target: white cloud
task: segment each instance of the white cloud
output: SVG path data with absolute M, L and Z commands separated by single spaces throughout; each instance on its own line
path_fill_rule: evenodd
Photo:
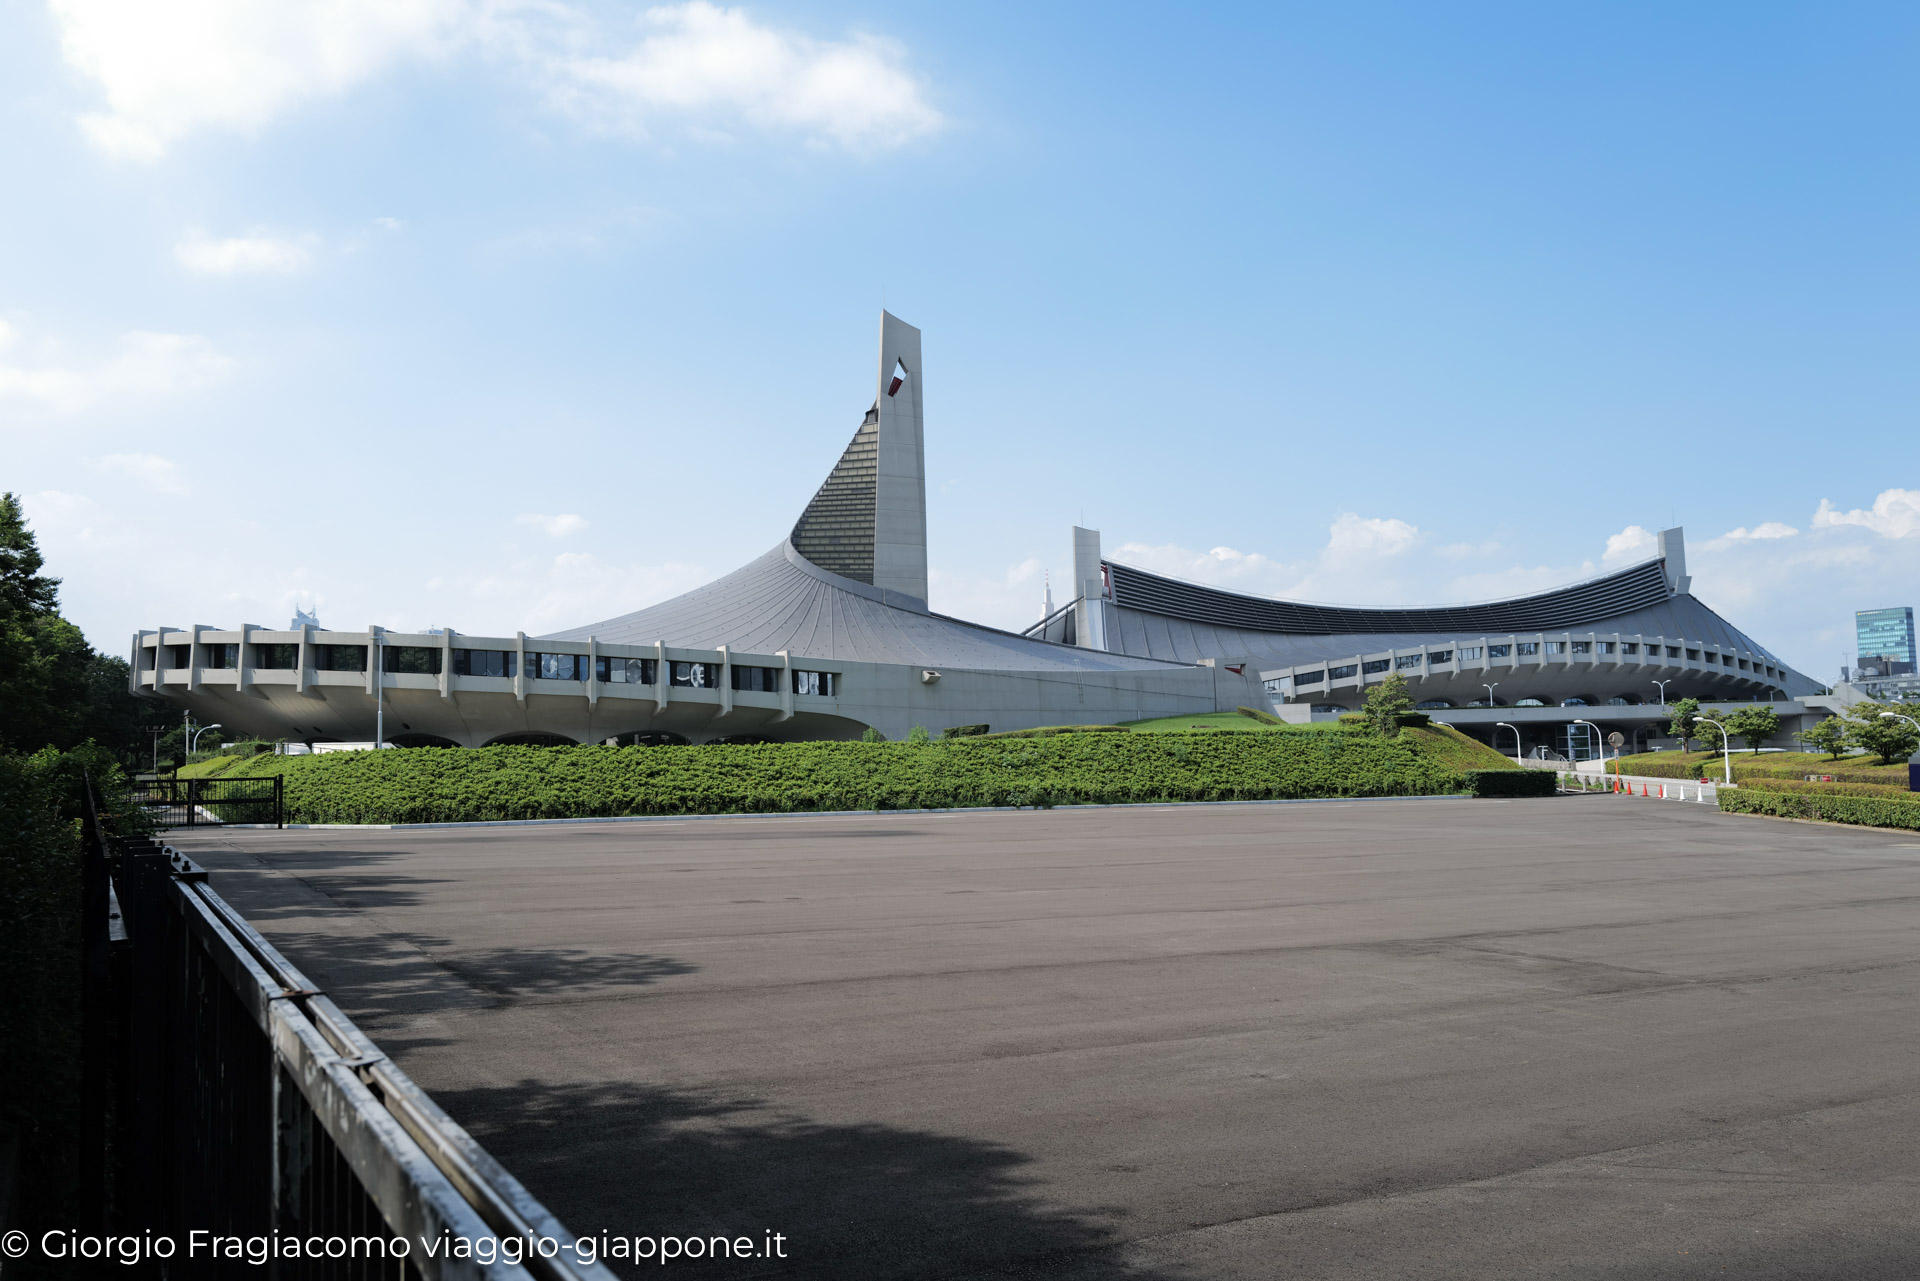
M 175 259 L 188 270 L 209 274 L 230 276 L 245 273 L 295 274 L 310 266 L 312 237 L 289 238 L 258 235 L 213 239 L 195 231 L 175 246 Z
M 80 117 L 89 140 L 109 153 L 137 160 L 157 160 L 173 142 L 207 127 L 253 135 L 293 104 L 304 99 L 343 92 L 404 57 L 437 53 L 470 5 L 460 0 L 205 0 L 49 0 L 67 63 L 100 85 L 107 109 Z
M 584 530 L 587 525 L 586 518 L 576 514 L 549 515 L 528 513 L 517 516 L 514 523 L 534 528 L 549 537 L 564 537 Z
M 187 488 L 179 466 L 170 460 L 156 455 L 143 453 L 116 453 L 101 458 L 98 465 L 105 470 L 130 477 L 152 492 L 161 494 L 176 495 L 187 493 Z
M 75 411 L 106 397 L 127 394 L 164 393 L 195 389 L 218 383 L 230 370 L 233 362 L 200 336 L 134 330 L 122 337 L 113 356 L 83 368 L 48 359 L 35 362 L 0 360 L 0 400 L 22 400 L 63 412 Z M 17 334 L 0 321 L 0 353 L 17 346 Z
M 1889 489 L 1878 494 L 1870 510 L 1836 511 L 1829 500 L 1822 499 L 1812 518 L 1812 525 L 1816 529 L 1844 526 L 1862 526 L 1886 538 L 1905 538 L 1920 534 L 1920 490 Z
M 1656 534 L 1637 524 L 1628 526 L 1619 533 L 1609 536 L 1601 561 L 1608 567 L 1650 559 L 1657 547 Z
M 1764 541 L 1795 537 L 1801 532 L 1796 528 L 1782 522 L 1768 521 L 1755 526 L 1751 530 L 1743 526 L 1729 531 L 1718 538 L 1701 543 L 1702 549 L 1719 550 L 1743 542 L 1758 540 Z
M 1401 555 L 1416 545 L 1422 537 L 1417 527 L 1398 519 L 1362 518 L 1354 513 L 1343 513 L 1332 524 L 1328 543 L 1323 556 L 1330 564 L 1346 564 Z
M 861 34 L 843 42 L 824 42 L 757 24 L 742 11 L 695 0 L 681 5 L 650 8 L 639 19 L 647 34 L 625 53 L 561 58 L 550 68 L 563 79 L 556 88 L 561 99 L 584 116 L 621 128 L 643 130 L 657 116 L 675 116 L 695 121 L 708 130 L 744 125 L 794 131 L 856 148 L 891 147 L 937 129 L 942 122 L 907 69 L 907 54 L 897 42 Z
M 695 137 L 718 138 L 737 128 L 784 131 L 854 149 L 894 146 L 940 126 L 898 43 L 863 33 L 832 42 L 760 25 L 743 12 L 699 1 L 644 10 L 638 40 L 611 36 L 595 23 L 587 7 L 556 0 L 273 0 L 49 0 L 67 64 L 99 87 L 105 108 L 81 116 L 81 126 L 94 145 L 119 157 L 152 162 L 179 140 L 209 128 L 253 136 L 300 102 L 344 93 L 401 63 L 474 55 L 543 90 L 554 105 L 594 125 L 631 133 L 676 120 Z

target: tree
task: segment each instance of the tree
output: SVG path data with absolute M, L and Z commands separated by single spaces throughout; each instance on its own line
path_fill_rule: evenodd
M 0 494 L 0 752 L 32 752 L 49 745 L 66 750 L 93 739 L 125 764 L 135 762 L 146 739 L 145 729 L 171 724 L 176 709 L 162 701 L 138 698 L 128 691 L 127 661 L 93 651 L 78 628 L 58 613 L 59 579 L 43 574 L 44 561 L 15 494 Z
M 1912 722 L 1903 717 L 1914 715 L 1914 709 L 1897 705 L 1864 701 L 1847 709 L 1849 741 L 1877 755 L 1879 765 L 1891 764 L 1896 760 L 1909 758 L 1920 745 L 1920 731 L 1916 731 Z
M 1396 671 L 1369 691 L 1362 709 L 1372 729 L 1382 736 L 1391 737 L 1398 733 L 1400 716 L 1413 710 L 1414 702 L 1409 693 L 1405 679 Z
M 1757 753 L 1762 745 L 1779 731 L 1780 717 L 1773 708 L 1765 704 L 1750 704 L 1724 718 L 1729 734 L 1744 740 L 1752 752 Z
M 1698 724 L 1700 705 L 1697 699 L 1683 697 L 1670 705 L 1669 735 L 1681 740 L 1683 752 L 1689 750 L 1690 739 L 1695 735 Z
M 1831 759 L 1839 759 L 1851 741 L 1849 727 L 1838 717 L 1830 716 L 1815 726 L 1803 732 L 1801 738 L 1804 744 L 1813 750 L 1827 753 Z

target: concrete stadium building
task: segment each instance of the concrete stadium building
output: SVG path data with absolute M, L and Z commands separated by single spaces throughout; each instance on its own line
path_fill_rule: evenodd
M 1075 599 L 1029 630 L 1028 635 L 1133 656 L 1192 662 L 1204 658 L 1257 672 L 1284 720 L 1330 719 L 1360 706 L 1368 688 L 1396 673 L 1404 677 L 1419 708 L 1505 750 L 1542 747 L 1579 759 L 1597 753 L 1600 737 L 1618 731 L 1637 749 L 1663 738 L 1664 702 L 1688 696 L 1719 705 L 1767 700 L 1782 716 L 1784 738 L 1798 729 L 1803 718 L 1828 715 L 1826 692 L 1691 595 L 1681 528 L 1661 532 L 1654 557 L 1630 568 L 1542 593 L 1476 604 L 1408 609 L 1375 609 L 1311 604 L 1244 595 L 1166 577 L 1101 557 L 1098 532 L 1075 529 Z
M 232 732 L 311 743 L 372 741 L 378 719 L 389 741 L 403 746 L 857 738 L 870 726 L 889 738 L 971 723 L 999 730 L 1213 712 L 1264 703 L 1258 678 L 1205 661 L 1136 656 L 1032 638 L 937 614 L 928 606 L 922 365 L 920 331 L 883 312 L 876 398 L 822 486 L 784 539 L 756 560 L 707 586 L 645 609 L 541 637 L 319 630 L 161 626 L 133 637 L 131 681 L 136 692 L 166 697 Z
M 1661 719 L 1657 693 L 1779 703 L 1791 726 L 1818 688 L 1690 596 L 1679 529 L 1664 532 L 1655 559 L 1608 576 L 1534 596 L 1460 607 L 1378 611 L 1242 596 L 1103 559 L 1097 531 L 1074 530 L 1074 598 L 1020 635 L 935 613 L 928 604 L 923 363 L 919 331 L 883 312 L 875 400 L 817 493 L 779 544 L 733 573 L 667 602 L 552 634 L 499 636 L 257 627 L 155 627 L 132 638 L 133 690 L 172 700 L 233 733 L 312 743 L 388 741 L 402 746 L 832 739 L 982 724 L 1000 730 L 1272 707 L 1287 720 L 1326 718 L 1359 705 L 1367 687 L 1396 671 L 1409 679 L 1422 706 L 1491 742 L 1500 725 L 1512 726 L 1522 745 L 1588 755 L 1604 726 L 1646 742 Z

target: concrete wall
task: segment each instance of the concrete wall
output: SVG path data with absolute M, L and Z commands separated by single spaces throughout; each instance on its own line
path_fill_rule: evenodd
M 198 719 L 236 733 L 276 739 L 372 740 L 377 696 L 384 701 L 386 735 L 430 734 L 464 746 L 481 746 L 506 734 L 545 733 L 589 743 L 633 733 L 671 732 L 699 743 L 734 734 L 785 740 L 852 738 L 871 725 L 890 739 L 904 738 L 916 723 L 934 733 L 953 725 L 987 723 L 998 731 L 1054 724 L 1093 724 L 1266 705 L 1256 679 L 1205 666 L 1098 672 L 1020 672 L 926 668 L 658 646 L 634 646 L 507 637 L 356 632 L 193 629 L 144 631 L 134 638 L 132 688 L 190 707 Z M 671 662 L 712 662 L 722 667 L 720 688 L 540 680 L 527 675 L 524 654 L 536 652 L 656 660 L 662 680 Z M 391 647 L 436 647 L 442 653 L 440 675 L 382 673 L 323 671 L 316 667 L 320 645 L 368 646 L 377 641 Z M 833 672 L 840 684 L 835 697 L 791 693 L 786 680 L 779 694 L 730 689 L 731 665 Z M 522 655 L 515 678 L 457 676 L 451 672 L 454 649 L 505 650 Z M 250 645 L 299 645 L 300 663 L 291 670 L 253 666 Z M 244 662 L 238 668 L 210 669 L 202 661 L 209 645 L 240 644 Z M 191 645 L 193 663 L 169 668 L 169 646 Z

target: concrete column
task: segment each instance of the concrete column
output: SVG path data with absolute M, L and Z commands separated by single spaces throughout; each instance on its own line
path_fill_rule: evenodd
M 188 627 L 189 642 L 188 689 L 190 693 L 199 691 L 201 686 L 201 644 L 200 637 L 205 625 L 193 624 Z
M 723 644 L 717 647 L 721 657 L 719 685 L 720 695 L 720 714 L 724 716 L 733 710 L 733 694 L 730 653 L 727 645 Z
M 791 656 L 788 651 L 782 650 L 776 652 L 782 661 L 781 694 L 781 711 L 776 721 L 784 721 L 794 716 L 794 699 Z
M 452 659 L 454 631 L 449 627 L 442 633 L 442 660 L 439 678 L 439 691 L 442 698 L 449 702 L 455 702 L 451 683 L 452 675 Z
M 129 694 L 136 696 L 141 694 L 140 674 L 144 632 L 137 632 L 133 634 L 130 658 L 130 673 L 128 687 Z
M 249 638 L 254 625 L 242 622 L 238 629 L 240 639 L 236 649 L 235 678 L 235 688 L 237 693 L 244 693 L 249 689 L 251 666 L 249 662 Z
M 597 638 L 590 635 L 588 639 L 588 670 L 586 682 L 586 696 L 589 709 L 595 708 L 599 695 Z
M 377 697 L 383 673 L 378 670 L 382 664 L 381 648 L 378 643 L 380 629 L 375 625 L 370 625 L 366 633 L 365 692 L 371 698 Z
M 670 668 L 663 639 L 656 641 L 656 683 L 655 687 L 656 705 L 656 718 L 664 713 L 670 700 L 671 676 Z
M 516 632 L 516 651 L 517 657 L 514 690 L 516 701 L 524 705 L 526 698 L 527 682 L 528 678 L 526 669 L 527 661 L 524 632 Z

